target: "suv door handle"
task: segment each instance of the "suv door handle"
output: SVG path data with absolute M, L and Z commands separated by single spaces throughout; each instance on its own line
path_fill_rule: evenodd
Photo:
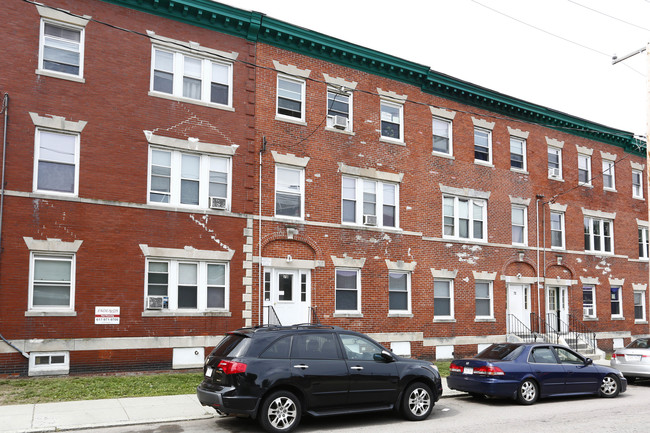
M 361 366 L 353 366 L 349 368 L 352 370 L 361 370 L 365 369 Z
M 292 366 L 295 368 L 304 369 L 302 370 L 309 368 L 309 366 L 304 364 L 298 364 L 300 365 L 296 365 Z

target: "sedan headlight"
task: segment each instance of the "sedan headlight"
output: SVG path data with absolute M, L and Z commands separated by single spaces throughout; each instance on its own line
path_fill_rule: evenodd
M 624 376 L 622 372 L 621 371 L 617 371 L 617 373 L 620 378 L 624 378 Z

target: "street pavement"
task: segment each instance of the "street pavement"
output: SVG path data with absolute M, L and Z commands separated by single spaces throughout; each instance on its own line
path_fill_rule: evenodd
M 210 418 L 217 416 L 214 409 L 200 405 L 195 394 L 151 397 L 126 398 L 80 401 L 0 406 L 0 431 L 7 433 L 28 433 L 49 432 L 144 424 L 176 422 Z M 445 377 L 443 379 L 443 399 L 464 394 L 448 388 Z M 594 361 L 608 365 L 609 361 Z

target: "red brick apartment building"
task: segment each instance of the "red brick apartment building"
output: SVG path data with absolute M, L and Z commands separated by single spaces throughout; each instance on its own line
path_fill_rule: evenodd
M 491 342 L 530 337 L 559 339 L 591 351 L 612 349 L 648 332 L 648 225 L 645 147 L 633 135 L 467 83 L 412 63 L 258 14 L 203 0 L 11 0 L 6 3 L 0 92 L 3 96 L 3 177 L 0 246 L 0 374 L 32 375 L 197 367 L 224 332 L 242 326 L 315 322 L 351 328 L 370 334 L 402 355 L 441 359 L 472 353 Z

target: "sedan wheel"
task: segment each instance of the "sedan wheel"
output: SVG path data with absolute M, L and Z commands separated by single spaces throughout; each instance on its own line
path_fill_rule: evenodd
M 260 424 L 267 432 L 276 433 L 286 433 L 290 432 L 296 428 L 300 421 L 301 415 L 301 408 L 300 403 L 294 394 L 286 391 L 279 391 L 270 395 L 264 402 L 261 408 L 260 417 Z
M 405 418 L 414 421 L 425 420 L 430 414 L 434 404 L 432 401 L 430 388 L 426 384 L 420 383 L 412 384 L 406 389 L 402 403 L 402 411 Z
M 520 404 L 530 405 L 536 402 L 538 398 L 538 389 L 537 384 L 532 380 L 528 379 L 523 382 L 520 385 L 517 392 L 517 399 Z
M 611 374 L 604 377 L 600 387 L 599 394 L 601 397 L 610 398 L 616 397 L 620 391 L 620 383 L 619 378 Z

